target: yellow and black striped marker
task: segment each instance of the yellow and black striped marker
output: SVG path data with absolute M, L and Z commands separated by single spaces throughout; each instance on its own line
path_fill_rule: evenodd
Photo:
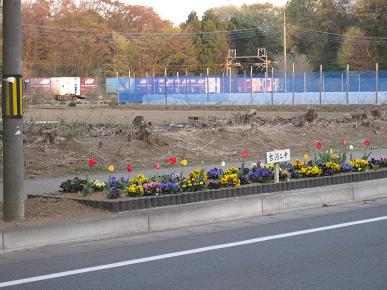
M 13 119 L 14 118 L 22 118 L 23 116 L 22 91 L 23 83 L 21 75 L 2 75 L 2 112 L 3 118 Z

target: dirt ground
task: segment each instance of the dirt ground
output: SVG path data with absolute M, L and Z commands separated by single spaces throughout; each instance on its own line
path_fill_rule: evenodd
M 76 220 L 82 218 L 89 218 L 111 214 L 110 212 L 99 209 L 92 208 L 74 201 L 42 198 L 31 198 L 26 201 L 26 219 L 23 221 L 12 223 L 4 223 L 3 220 L 2 204 L 0 202 L 0 228 L 4 228 L 17 227 L 22 225 L 43 224 L 64 220 Z
M 342 139 L 357 149 L 375 149 L 387 147 L 387 106 L 329 106 L 315 107 L 319 117 L 311 122 L 294 123 L 288 119 L 302 116 L 309 107 L 305 106 L 156 106 L 139 105 L 119 107 L 83 106 L 72 107 L 58 105 L 30 107 L 25 115 L 25 139 L 24 143 L 25 173 L 27 177 L 51 177 L 82 173 L 88 170 L 87 162 L 91 158 L 95 159 L 99 172 L 105 172 L 108 164 L 114 164 L 118 170 L 125 169 L 128 163 L 137 169 L 152 168 L 157 161 L 166 166 L 168 157 L 176 156 L 178 160 L 187 159 L 191 165 L 200 164 L 204 160 L 206 164 L 215 163 L 241 161 L 241 152 L 247 149 L 250 153 L 250 158 L 265 160 L 265 152 L 275 149 L 291 148 L 293 156 L 301 156 L 306 152 L 312 156 L 315 151 L 315 142 L 320 141 L 326 149 L 343 149 Z M 38 198 L 27 200 L 27 223 L 42 223 L 68 218 L 102 215 L 107 213 L 70 201 L 61 201 Z M 150 139 L 133 138 L 133 119 L 139 115 L 143 116 L 146 124 L 152 122 L 152 126 L 148 127 Z M 252 109 L 256 109 L 256 116 L 247 122 L 235 122 L 235 116 L 245 114 Z M 374 118 L 370 112 L 377 108 L 381 116 Z M 198 121 L 192 125 L 188 121 L 188 117 L 197 117 Z M 371 141 L 370 147 L 366 148 L 363 143 L 366 138 Z M 355 119 L 360 114 L 366 114 L 366 119 Z
M 176 123 L 182 123 L 187 122 L 187 118 L 191 116 L 196 116 L 204 118 L 219 117 L 229 118 L 234 113 L 247 111 L 251 109 L 257 109 L 259 117 L 265 119 L 271 119 L 276 116 L 280 116 L 284 118 L 289 118 L 301 112 L 303 113 L 308 106 L 258 106 L 248 105 L 244 106 L 232 105 L 164 105 L 160 106 L 154 105 L 129 105 L 112 107 L 106 106 L 101 106 L 79 105 L 76 107 L 69 107 L 65 105 L 52 105 L 48 106 L 40 105 L 29 107 L 25 115 L 25 119 L 40 121 L 84 121 L 96 123 L 102 122 L 109 123 L 122 123 L 129 124 L 138 115 L 142 115 L 146 120 L 155 124 Z M 319 107 L 319 112 L 320 118 L 331 119 L 349 112 L 357 112 L 371 110 L 375 106 L 367 105 L 352 105 L 348 106 L 340 105 L 328 105 Z
M 276 107 L 266 106 L 190 106 L 142 106 L 138 105 L 114 108 L 108 107 L 91 108 L 87 107 L 35 107 L 28 110 L 24 119 L 38 121 L 59 120 L 57 124 L 48 124 L 32 123 L 26 124 L 25 133 L 25 174 L 30 177 L 49 176 L 61 176 L 65 174 L 76 174 L 88 170 L 87 161 L 93 157 L 103 172 L 109 164 L 114 164 L 117 169 L 125 169 L 128 162 L 137 168 L 152 168 L 156 162 L 166 165 L 166 159 L 174 155 L 179 159 L 185 158 L 192 164 L 200 164 L 202 160 L 208 163 L 228 162 L 241 160 L 241 152 L 247 150 L 259 160 L 263 160 L 266 152 L 274 149 L 291 148 L 293 155 L 303 154 L 304 152 L 313 153 L 316 141 L 321 141 L 325 148 L 342 149 L 341 141 L 344 139 L 358 149 L 363 147 L 364 139 L 370 139 L 372 148 L 385 148 L 387 144 L 387 122 L 384 118 L 387 108 L 379 107 L 384 117 L 366 126 L 359 122 L 338 123 L 333 120 L 344 118 L 352 113 L 369 112 L 375 107 L 369 106 L 329 106 L 317 107 L 318 119 L 311 123 L 307 123 L 297 126 L 291 123 L 286 123 L 286 119 L 304 114 L 307 106 L 282 106 Z M 139 115 L 143 116 L 146 122 L 152 122 L 151 133 L 152 140 L 148 142 L 128 137 L 133 129 L 132 120 Z M 257 118 L 269 122 L 264 124 L 230 122 L 234 114 L 247 112 L 255 108 Z M 198 117 L 200 126 L 187 126 L 188 117 Z M 284 118 L 285 122 L 270 122 L 276 118 Z M 47 140 L 44 134 L 52 134 L 53 141 Z M 216 125 L 208 125 L 214 117 L 216 121 Z

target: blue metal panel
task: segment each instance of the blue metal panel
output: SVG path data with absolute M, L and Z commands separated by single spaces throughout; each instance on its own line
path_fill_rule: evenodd
M 272 100 L 278 104 L 287 104 L 292 103 L 294 91 L 294 103 L 319 103 L 320 90 L 323 103 L 346 103 L 347 71 L 338 71 L 334 72 L 324 72 L 321 80 L 320 72 L 304 73 L 287 74 L 285 90 L 285 73 L 276 72 L 272 80 L 271 74 L 255 74 L 251 76 L 247 74 L 228 76 L 224 75 L 198 76 L 131 78 L 129 83 L 129 78 L 106 78 L 106 89 L 108 93 L 118 93 L 118 103 L 155 103 L 159 104 L 172 103 L 180 103 L 243 104 L 252 103 L 269 104 Z M 350 71 L 348 80 L 349 86 L 348 90 L 350 94 L 349 103 L 355 103 L 374 102 L 376 86 L 376 71 Z M 379 71 L 379 92 L 387 92 L 387 71 Z M 353 93 L 368 93 L 359 95 Z

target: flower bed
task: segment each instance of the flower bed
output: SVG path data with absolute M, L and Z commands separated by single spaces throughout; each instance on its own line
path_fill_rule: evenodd
M 175 205 L 185 204 L 220 199 L 251 195 L 310 188 L 324 186 L 348 183 L 387 178 L 387 169 L 383 168 L 378 170 L 370 171 L 366 172 L 348 173 L 330 176 L 325 176 L 317 178 L 300 179 L 275 183 L 248 184 L 237 187 L 226 187 L 218 189 L 209 189 L 204 191 L 188 192 L 184 192 L 173 194 L 165 194 L 150 196 L 145 196 L 134 198 L 125 198 L 110 200 L 94 200 L 87 198 L 78 197 L 73 199 L 81 203 L 97 208 L 102 208 L 114 212 L 135 210 Z
M 246 167 L 243 161 L 240 167 L 204 169 L 199 168 L 191 172 L 186 176 L 173 172 L 171 174 L 147 177 L 142 173 L 133 178 L 127 177 L 118 178 L 111 175 L 108 181 L 93 180 L 76 178 L 63 182 L 60 186 L 63 192 L 80 192 L 74 199 L 80 202 L 95 207 L 105 208 L 114 212 L 189 203 L 224 198 L 256 194 L 315 187 L 383 178 L 387 177 L 387 158 L 365 160 L 366 156 L 362 159 L 347 159 L 346 154 L 336 154 L 332 151 L 320 152 L 319 157 L 308 161 L 308 156 L 304 156 L 304 161 L 297 160 L 291 163 L 280 163 L 280 183 L 273 183 L 273 165 L 258 162 Z M 95 192 L 104 193 L 106 200 L 94 200 L 90 198 Z M 177 163 L 176 158 L 168 158 L 170 167 Z M 115 166 L 109 165 L 108 169 L 113 175 Z M 180 162 L 185 167 L 189 162 L 184 159 Z M 130 175 L 133 166 L 128 165 L 127 169 Z M 89 161 L 89 165 L 95 166 L 95 162 Z M 242 157 L 248 157 L 245 150 Z

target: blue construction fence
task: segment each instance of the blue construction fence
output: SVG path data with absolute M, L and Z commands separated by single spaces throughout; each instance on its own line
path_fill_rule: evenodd
M 118 103 L 122 104 L 129 103 L 160 104 L 295 104 L 382 104 L 387 103 L 387 71 L 345 71 L 341 72 L 286 73 L 260 74 L 193 76 L 141 77 L 133 78 L 106 78 L 106 92 L 112 94 L 116 94 Z

